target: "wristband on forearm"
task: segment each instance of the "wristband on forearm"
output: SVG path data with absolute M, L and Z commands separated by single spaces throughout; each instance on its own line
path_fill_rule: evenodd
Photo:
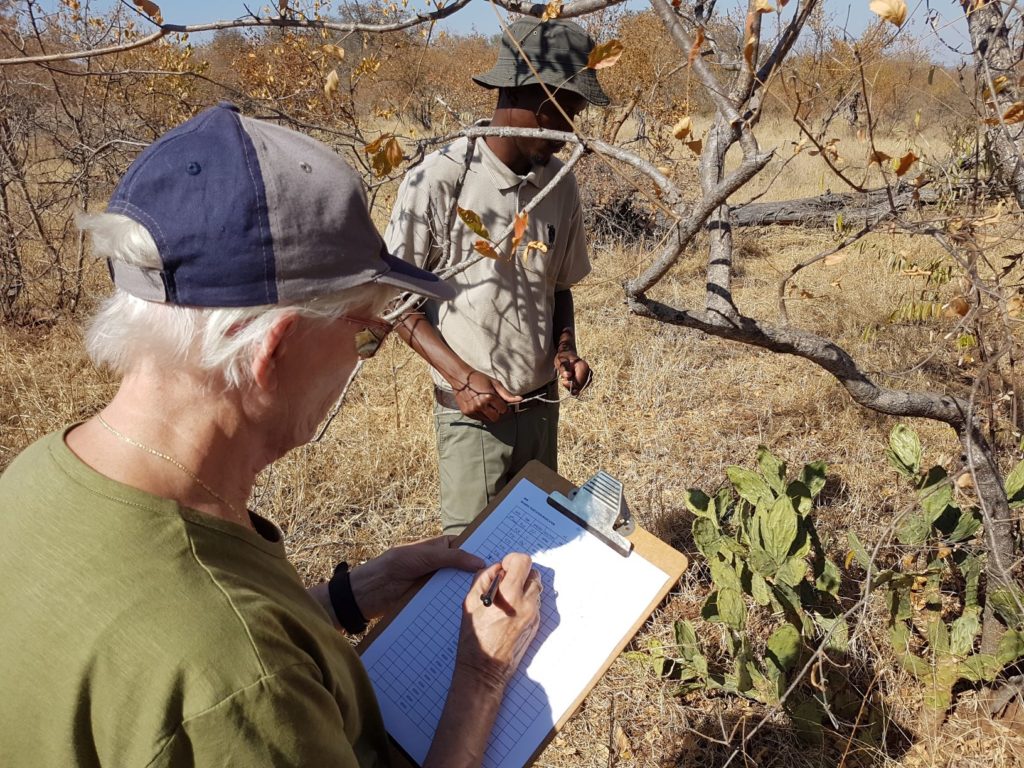
M 366 629 L 368 622 L 357 605 L 351 585 L 349 567 L 347 562 L 342 561 L 336 567 L 328 584 L 328 590 L 330 601 L 336 617 L 343 628 L 350 634 L 360 634 Z

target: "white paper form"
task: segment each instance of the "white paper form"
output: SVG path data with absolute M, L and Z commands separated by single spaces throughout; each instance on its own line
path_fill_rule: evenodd
M 462 546 L 491 564 L 513 550 L 531 555 L 544 583 L 540 631 L 508 688 L 483 763 L 486 768 L 518 768 L 524 764 L 610 656 L 626 630 L 637 621 L 668 578 L 664 572 L 635 552 L 623 557 L 548 504 L 546 492 L 523 479 Z M 463 601 L 474 575 L 449 569 L 436 574 L 361 655 L 372 680 L 388 732 L 418 764 L 424 760 L 438 724 L 452 676 Z

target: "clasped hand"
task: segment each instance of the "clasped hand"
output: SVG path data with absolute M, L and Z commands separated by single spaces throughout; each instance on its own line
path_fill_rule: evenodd
M 461 412 L 466 416 L 482 421 L 495 422 L 505 414 L 509 404 L 521 402 L 522 398 L 509 392 L 501 382 L 477 370 L 471 370 L 463 386 L 455 390 L 455 398 Z
M 592 376 L 592 372 L 588 363 L 573 350 L 563 350 L 555 354 L 554 365 L 560 385 L 569 391 L 571 395 L 578 396 L 590 383 Z

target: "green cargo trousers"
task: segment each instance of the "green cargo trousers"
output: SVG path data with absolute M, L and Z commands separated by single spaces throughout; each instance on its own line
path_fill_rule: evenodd
M 509 412 L 496 423 L 487 423 L 464 416 L 461 412 L 435 404 L 434 414 L 438 449 L 442 524 L 444 534 L 458 534 L 479 514 L 490 500 L 531 460 L 536 459 L 557 471 L 557 439 L 559 403 L 536 402 L 519 412 Z

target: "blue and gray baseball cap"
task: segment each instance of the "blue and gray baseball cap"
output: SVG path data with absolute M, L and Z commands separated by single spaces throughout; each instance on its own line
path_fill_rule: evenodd
M 126 215 L 145 227 L 154 239 L 163 267 L 151 270 L 111 260 L 111 276 L 119 288 L 148 301 L 200 307 L 237 307 L 296 303 L 376 282 L 440 300 L 454 297 L 454 289 L 437 276 L 390 255 L 370 217 L 359 175 L 326 145 L 288 128 L 242 116 L 233 104 L 223 103 L 208 109 L 163 135 L 140 154 L 116 187 L 106 211 Z

